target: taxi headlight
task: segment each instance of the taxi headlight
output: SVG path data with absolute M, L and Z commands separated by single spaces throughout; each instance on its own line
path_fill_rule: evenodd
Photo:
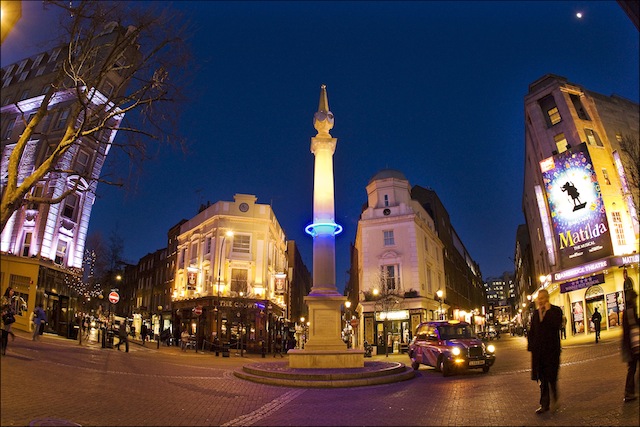
M 495 346 L 491 344 L 487 346 L 487 351 L 490 353 L 494 353 L 495 351 Z
M 456 356 L 460 355 L 460 352 L 461 354 L 460 348 L 456 347 L 453 347 L 452 352 L 453 355 Z

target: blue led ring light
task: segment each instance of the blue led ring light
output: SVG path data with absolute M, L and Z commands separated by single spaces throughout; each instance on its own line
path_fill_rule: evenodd
M 319 229 L 330 228 L 333 230 L 331 232 L 334 236 L 342 232 L 343 228 L 342 226 L 332 222 L 326 222 L 324 223 L 313 223 L 305 227 L 305 232 L 312 236 L 312 237 L 316 237 L 319 233 L 318 234 Z

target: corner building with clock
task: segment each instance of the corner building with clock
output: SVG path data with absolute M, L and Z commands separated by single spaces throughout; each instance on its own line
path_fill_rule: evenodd
M 286 237 L 270 205 L 256 203 L 257 199 L 254 195 L 236 194 L 233 201 L 221 201 L 203 206 L 198 214 L 180 225 L 174 285 L 172 291 L 172 304 L 175 327 L 186 330 L 197 339 L 198 348 L 205 348 L 215 342 L 220 344 L 229 343 L 235 347 L 241 341 L 244 351 L 259 352 L 264 346 L 268 352 L 277 332 L 286 332 L 290 304 L 289 297 L 290 271 L 288 265 Z
M 639 235 L 638 212 L 638 157 L 640 113 L 638 104 L 616 95 L 606 96 L 586 89 L 560 76 L 548 74 L 529 85 L 529 91 L 525 98 L 525 172 L 522 204 L 530 242 L 530 286 L 519 294 L 523 304 L 533 311 L 533 303 L 540 289 L 549 290 L 551 303 L 561 307 L 567 319 L 567 334 L 588 334 L 594 331 L 591 317 L 596 308 L 602 314 L 602 330 L 620 327 L 626 288 L 632 287 L 638 292 Z

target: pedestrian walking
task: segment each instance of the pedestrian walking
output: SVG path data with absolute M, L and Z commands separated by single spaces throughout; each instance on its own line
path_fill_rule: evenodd
M 562 310 L 557 306 L 550 304 L 548 291 L 544 289 L 538 292 L 537 301 L 537 309 L 534 313 L 528 337 L 528 349 L 532 354 L 532 364 L 531 379 L 540 383 L 540 406 L 535 410 L 536 414 L 542 414 L 550 410 L 553 403 L 553 409 L 557 410 L 558 400 L 558 393 L 557 382 L 561 351 L 560 338 L 560 331 L 562 323 Z
M 181 336 L 181 347 L 182 351 L 186 351 L 186 349 L 188 345 L 190 337 L 190 335 L 185 327 L 182 331 Z
M 598 312 L 598 308 L 596 307 L 591 319 L 594 325 L 595 335 L 595 342 L 598 343 L 600 338 L 601 324 L 602 317 L 600 313 Z
M 34 311 L 34 328 L 32 340 L 35 341 L 39 340 L 43 332 L 44 326 L 47 320 L 46 312 L 44 311 L 42 303 L 39 303 Z
M 141 327 L 141 334 L 142 344 L 144 347 L 146 339 L 147 335 L 147 328 L 146 324 L 143 323 Z
M 117 345 L 116 346 L 117 350 L 120 351 L 120 345 L 124 343 L 125 345 L 125 351 L 129 353 L 129 348 L 128 333 L 127 326 L 125 321 L 123 321 L 120 325 L 118 333 L 119 341 Z
M 638 364 L 640 363 L 640 329 L 637 308 L 637 294 L 633 288 L 625 289 L 625 308 L 622 321 L 623 331 L 622 345 L 621 347 L 623 359 L 628 365 L 625 387 L 624 402 L 630 402 L 637 399 L 635 379 Z
M 566 329 L 567 319 L 563 312 L 561 328 L 561 339 L 566 339 Z
M 14 333 L 11 331 L 12 325 L 15 321 L 16 308 L 15 310 L 14 290 L 10 285 L 5 291 L 2 297 L 0 305 L 1 305 L 1 310 L 2 330 L 0 354 L 4 357 L 8 344 L 8 338 L 10 334 L 13 341 L 15 337 Z

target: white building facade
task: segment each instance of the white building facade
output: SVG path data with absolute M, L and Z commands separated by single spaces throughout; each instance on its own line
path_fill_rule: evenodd
M 387 169 L 379 172 L 370 180 L 366 188 L 368 197 L 367 207 L 363 210 L 358 223 L 355 244 L 357 256 L 359 291 L 357 312 L 360 318 L 357 343 L 366 341 L 377 347 L 378 352 L 399 352 L 407 345 L 420 321 L 440 319 L 449 307 L 441 302 L 446 298 L 444 278 L 443 245 L 436 233 L 433 220 L 417 201 L 411 199 L 409 182 L 400 171 Z M 437 290 L 443 291 L 442 300 L 437 297 Z

